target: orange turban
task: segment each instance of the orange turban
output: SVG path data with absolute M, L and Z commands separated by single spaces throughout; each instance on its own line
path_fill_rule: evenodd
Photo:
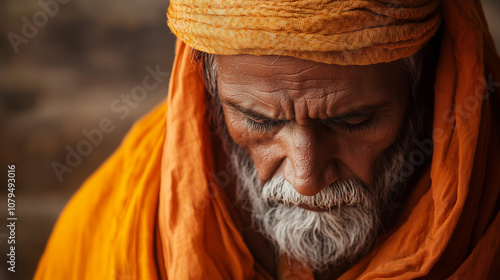
M 187 0 L 171 0 L 168 12 L 168 24 L 174 34 L 193 48 L 209 53 L 229 55 L 241 54 L 262 55 L 276 55 L 289 56 L 331 64 L 348 65 L 364 65 L 391 61 L 410 56 L 417 52 L 437 30 L 441 19 L 438 11 L 439 0 L 367 0 L 363 1 L 341 0 L 336 1 L 314 0 L 285 1 L 211 0 L 207 1 Z
M 233 213 L 232 205 L 219 182 L 227 182 L 229 171 L 217 169 L 225 154 L 215 145 L 206 120 L 205 92 L 199 64 L 192 64 L 191 48 L 179 40 L 167 100 L 135 125 L 119 149 L 85 184 L 72 199 L 59 219 L 35 275 L 36 280 L 103 279 L 273 279 L 255 261 L 241 234 L 241 226 Z M 434 87 L 433 154 L 431 163 L 420 177 L 392 230 L 380 237 L 374 250 L 342 275 L 339 279 L 500 279 L 500 226 L 499 203 L 500 181 L 500 62 L 487 26 L 479 0 L 443 0 L 439 9 L 442 19 L 443 34 Z M 280 279 L 291 279 L 298 267 L 281 263 Z M 200 45 L 185 39 L 195 47 L 208 44 L 210 32 L 200 37 Z M 300 270 L 295 279 L 310 279 L 311 273 Z M 211 1 L 193 1 L 190 6 L 205 6 Z M 227 41 L 218 43 L 229 47 L 242 41 Z M 418 4 L 419 0 L 400 2 Z M 291 7 L 283 16 L 294 11 Z M 177 1 L 172 1 L 177 12 Z M 319 12 L 323 6 L 317 4 Z M 179 13 L 176 17 L 187 17 Z

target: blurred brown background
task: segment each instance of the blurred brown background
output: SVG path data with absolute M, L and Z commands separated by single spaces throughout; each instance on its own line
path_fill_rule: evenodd
M 159 0 L 126 1 L 110 0 L 59 0 L 61 4 L 53 0 L 2 0 L 0 4 L 1 39 L 0 46 L 0 182 L 6 182 L 7 164 L 16 164 L 16 215 L 18 219 L 16 230 L 16 273 L 7 272 L 7 260 L 6 225 L 7 207 L 6 184 L 2 183 L 0 190 L 0 279 L 31 279 L 48 237 L 60 212 L 70 197 L 82 183 L 117 147 L 125 134 L 134 122 L 166 97 L 169 78 L 165 78 L 139 102 L 131 101 L 132 107 L 120 99 L 122 95 L 130 95 L 132 88 L 142 84 L 143 77 L 147 75 L 146 66 L 156 69 L 157 64 L 161 72 L 170 72 L 174 56 L 175 38 L 166 26 L 166 14 L 169 1 Z M 104 134 L 101 143 L 92 146 L 92 150 L 71 173 L 63 173 L 60 182 L 51 165 L 54 161 L 65 164 L 68 146 L 76 151 L 79 142 L 87 138 L 81 131 L 98 129 L 100 120 L 108 117 L 116 128 L 110 133 Z M 24 17 L 37 28 L 37 33 L 25 43 L 16 41 L 18 50 L 17 55 L 9 37 L 10 32 L 26 38 L 23 34 Z M 53 3 L 46 24 L 40 13 L 43 9 L 39 3 Z M 34 31 L 26 29 L 25 33 L 30 35 Z M 114 111 L 111 106 L 117 99 L 116 104 Z M 58 3 L 58 12 L 54 7 L 54 3 Z
M 7 272 L 7 231 L 6 224 L 7 210 L 6 183 L 0 186 L 0 273 L 0 279 L 31 279 L 46 242 L 58 215 L 70 197 L 90 174 L 112 153 L 135 120 L 143 115 L 166 97 L 168 86 L 168 77 L 164 79 L 140 101 L 128 103 L 120 98 L 124 95 L 130 95 L 132 88 L 142 84 L 143 77 L 148 74 L 147 67 L 169 73 L 173 61 L 175 39 L 166 26 L 167 1 L 153 0 L 104 1 L 86 0 L 2 0 L 0 4 L 0 19 L 2 36 L 0 40 L 0 167 L 0 182 L 7 182 L 7 164 L 16 164 L 16 273 Z M 116 128 L 111 133 L 103 133 L 102 141 L 93 147 L 71 171 L 57 175 L 52 165 L 55 161 L 65 165 L 68 149 L 76 150 L 79 143 L 86 139 L 84 132 L 99 128 L 99 121 L 108 117 Z M 491 30 L 496 40 L 500 43 L 500 0 L 483 0 Z M 45 6 L 39 3 L 53 3 Z

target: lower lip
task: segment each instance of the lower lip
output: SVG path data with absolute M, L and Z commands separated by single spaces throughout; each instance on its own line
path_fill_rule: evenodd
M 330 210 L 328 209 L 317 207 L 312 207 L 305 204 L 299 204 L 298 207 L 311 211 L 318 212 L 327 212 Z

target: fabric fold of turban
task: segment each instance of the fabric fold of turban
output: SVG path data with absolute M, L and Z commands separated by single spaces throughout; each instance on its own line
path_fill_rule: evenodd
M 241 0 L 224 1 L 220 0 L 171 0 L 168 12 L 168 25 L 174 34 L 193 48 L 209 53 L 228 55 L 240 54 L 289 56 L 331 64 L 348 65 L 365 65 L 392 61 L 413 55 L 426 43 L 439 27 L 441 20 L 438 10 L 440 1 L 432 0 L 369 0 L 361 1 L 343 0 L 331 1 L 317 0 L 277 1 L 259 0 L 255 1 Z

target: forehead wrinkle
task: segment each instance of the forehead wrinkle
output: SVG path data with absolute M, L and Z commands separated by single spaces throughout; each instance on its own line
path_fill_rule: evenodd
M 286 92 L 292 101 L 297 100 L 301 100 L 305 98 L 312 101 L 320 101 L 330 96 L 349 95 L 345 89 L 330 88 L 320 87 L 311 88 L 306 90 L 290 90 L 286 91 Z
M 305 109 L 304 112 L 303 117 L 300 119 L 306 119 L 310 118 L 309 113 L 310 110 L 309 109 L 308 98 L 304 97 L 303 98 L 304 102 L 302 103 L 305 105 L 303 105 Z
M 250 74 L 242 73 L 241 72 L 235 73 L 231 72 L 227 73 L 222 73 L 220 72 L 217 74 L 218 80 L 222 80 L 226 83 L 233 84 L 235 83 L 243 85 L 247 84 L 250 85 L 255 83 L 255 80 L 262 80 L 267 81 L 269 80 L 269 76 L 261 77 Z M 246 78 L 242 80 L 246 83 L 242 83 L 241 77 L 242 78 Z
M 334 91 L 338 91 L 344 89 L 346 87 L 343 84 L 331 79 L 308 79 L 301 81 L 290 80 L 282 79 L 274 79 L 274 83 L 269 85 L 272 88 L 278 87 L 281 88 L 285 88 L 291 90 L 300 91 L 304 90 L 319 91 L 328 91 L 326 92 Z
M 281 73 L 277 73 L 272 76 L 290 78 L 303 78 L 300 76 L 305 76 L 307 73 L 308 72 L 313 70 L 314 69 L 319 67 L 319 65 L 313 65 L 312 67 L 308 67 L 299 71 L 300 72 Z M 294 68 L 290 67 L 281 67 L 277 69 L 284 70 L 286 70 L 291 69 L 289 70 L 294 70 Z M 300 82 L 302 81 L 297 81 Z
M 231 66 L 252 66 L 259 65 L 267 67 L 271 67 L 281 69 L 283 68 L 283 65 L 266 64 L 262 62 L 258 61 L 255 61 L 251 63 L 245 62 L 241 62 L 237 61 L 231 63 Z
M 272 118 L 276 118 L 281 115 L 281 111 L 280 106 L 271 103 L 271 101 L 267 101 L 257 96 L 252 92 L 244 90 L 241 90 L 236 93 L 229 91 L 225 99 L 230 100 L 234 103 L 241 105 L 242 108 L 253 110 L 257 107 L 264 107 L 267 112 L 262 112 L 262 110 L 255 110 L 264 115 L 268 116 Z M 240 94 L 245 96 L 237 96 Z M 271 98 L 275 98 L 272 95 Z
M 286 66 L 288 65 L 269 65 L 258 61 L 253 63 L 243 62 L 235 62 L 231 63 L 228 68 L 232 70 L 232 71 L 226 74 L 218 72 L 220 76 L 228 76 L 230 77 L 234 75 L 237 70 L 237 75 L 250 77 L 253 79 L 274 77 L 275 78 L 287 78 L 300 77 L 309 71 L 320 66 L 317 65 L 303 69 L 298 72 L 289 70 L 296 70 L 297 68 Z M 257 71 L 258 76 L 254 75 Z
M 300 120 L 311 119 L 319 119 L 327 117 L 326 110 L 328 96 L 330 96 L 337 93 L 330 93 L 322 94 L 320 96 L 316 95 L 305 97 L 307 96 L 302 96 L 301 100 L 304 100 L 300 103 L 304 105 L 304 112 L 301 116 Z
M 296 79 L 300 77 L 291 77 L 293 76 L 281 74 L 272 74 L 264 76 L 256 76 L 251 74 L 239 73 L 236 74 L 232 73 L 226 73 L 228 74 L 221 73 L 218 79 L 222 79 L 224 83 L 230 84 L 247 85 L 252 86 L 257 89 L 262 88 L 270 92 L 277 92 L 284 88 L 289 89 L 296 90 L 320 88 L 332 88 L 332 90 L 336 90 L 346 84 L 344 83 L 335 81 L 342 81 L 341 79 L 327 78 L 314 78 Z M 263 92 L 263 90 L 258 90 Z
M 334 117 L 338 112 L 339 108 L 346 107 L 345 102 L 349 103 L 349 99 L 355 98 L 357 92 L 361 91 L 360 90 L 356 90 L 356 91 L 341 95 L 328 95 L 327 98 L 326 113 L 326 117 Z
M 308 88 L 303 90 L 299 89 L 292 89 L 280 87 L 274 87 L 271 89 L 260 83 L 251 83 L 246 80 L 244 84 L 228 83 L 225 80 L 221 88 L 230 88 L 227 93 L 234 97 L 234 92 L 247 94 L 252 96 L 259 101 L 266 104 L 274 107 L 280 111 L 279 116 L 286 116 L 287 119 L 292 118 L 296 115 L 291 109 L 293 106 L 287 104 L 286 109 L 280 110 L 278 107 L 282 108 L 280 98 L 286 97 L 288 104 L 293 104 L 293 100 L 302 98 L 307 94 L 309 99 L 316 100 L 324 99 L 326 95 L 336 94 L 339 90 L 335 84 L 332 84 L 328 87 L 318 87 Z M 274 98 L 279 105 L 274 105 L 261 98 L 262 96 Z
M 284 95 L 286 96 L 282 99 L 286 100 L 287 108 L 287 109 L 285 112 L 288 121 L 289 120 L 294 120 L 296 116 L 295 111 L 295 106 L 293 101 L 289 95 Z
M 218 81 L 219 87 L 224 93 L 227 88 L 228 95 L 233 95 L 238 92 L 241 93 L 246 93 L 251 95 L 260 100 L 262 99 L 254 95 L 260 93 L 264 95 L 272 95 L 280 90 L 269 90 L 269 88 L 262 84 L 253 82 L 249 79 L 243 79 L 243 81 L 237 79 L 233 82 L 231 78 L 235 76 L 231 74 L 220 75 L 226 77 L 219 77 Z M 224 79 L 227 77 L 229 79 Z
M 289 120 L 293 120 L 295 115 L 294 113 L 293 104 L 290 99 L 288 95 L 284 94 L 283 94 L 275 96 L 277 97 L 276 99 L 279 103 L 279 105 L 281 109 L 278 117 L 281 119 Z
M 267 77 L 273 76 L 278 77 L 292 78 L 299 77 L 302 79 L 298 81 L 303 82 L 303 77 L 304 76 L 309 79 L 310 75 L 308 73 L 323 65 L 317 63 L 313 64 L 309 62 L 309 63 L 300 67 L 296 65 L 290 65 L 290 62 L 282 62 L 277 64 L 273 64 L 278 60 L 279 57 L 270 64 L 266 61 L 254 60 L 250 63 L 250 62 L 235 61 L 231 62 L 228 68 L 233 69 L 237 69 L 239 74 L 247 76 L 254 76 L 255 71 Z M 268 73 L 270 68 L 272 73 Z M 313 78 L 316 75 L 312 75 Z
M 291 69 L 289 64 L 301 60 L 296 58 L 288 57 L 276 57 L 276 58 L 264 55 L 265 56 L 241 55 L 234 55 L 235 59 L 229 64 L 232 66 L 262 66 L 268 68 L 287 69 Z M 313 69 L 313 68 L 318 66 L 318 64 L 313 62 L 307 61 L 301 61 L 307 63 L 305 67 L 309 69 Z M 221 56 L 217 56 L 218 58 Z

